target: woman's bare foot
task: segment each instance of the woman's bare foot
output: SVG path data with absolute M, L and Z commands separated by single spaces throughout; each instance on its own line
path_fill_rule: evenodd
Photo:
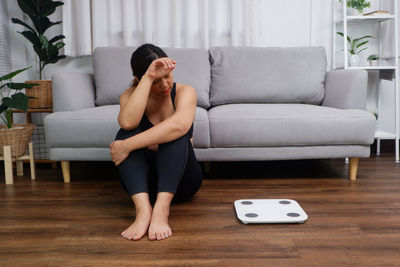
M 142 193 L 138 194 L 140 196 L 132 197 L 135 203 L 136 209 L 136 216 L 135 220 L 125 231 L 120 234 L 127 239 L 132 240 L 138 240 L 142 238 L 146 232 L 149 226 L 152 214 L 152 209 L 150 204 L 148 201 L 148 196 L 144 195 L 144 197 Z
M 168 219 L 169 213 L 170 203 L 174 194 L 163 192 L 158 194 L 158 197 L 153 209 L 150 225 L 148 231 L 148 236 L 149 240 L 162 240 L 168 238 L 172 236 L 172 231 L 168 223 Z M 161 198 L 160 195 L 161 194 Z

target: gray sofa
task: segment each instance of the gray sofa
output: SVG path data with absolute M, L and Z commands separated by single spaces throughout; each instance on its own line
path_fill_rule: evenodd
M 178 63 L 173 76 L 176 82 L 188 84 L 196 88 L 198 101 L 194 124 L 194 147 L 198 161 L 243 161 L 309 159 L 324 158 L 350 158 L 350 179 L 355 180 L 359 158 L 370 156 L 370 146 L 374 141 L 375 117 L 365 110 L 367 83 L 367 72 L 363 70 L 347 70 L 327 71 L 326 54 L 324 47 L 258 48 L 234 48 L 215 47 L 208 49 L 187 49 L 165 48 L 166 53 Z M 109 145 L 114 139 L 119 127 L 117 120 L 119 109 L 119 96 L 129 85 L 132 80 L 130 65 L 130 57 L 135 48 L 129 47 L 122 48 L 106 47 L 95 49 L 93 56 L 94 74 L 76 73 L 59 73 L 52 76 L 54 112 L 44 118 L 46 140 L 51 160 L 61 161 L 65 183 L 70 181 L 69 161 L 110 161 Z

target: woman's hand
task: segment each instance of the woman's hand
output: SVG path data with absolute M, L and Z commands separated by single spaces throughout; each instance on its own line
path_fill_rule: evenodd
M 159 58 L 153 61 L 148 68 L 146 72 L 146 73 L 150 78 L 154 80 L 162 77 L 168 74 L 175 69 L 176 63 L 177 62 L 167 57 L 163 57 L 165 58 Z
M 112 159 L 112 160 L 115 164 L 117 166 L 123 162 L 129 155 L 130 151 L 128 151 L 127 147 L 123 140 L 119 140 L 112 142 L 110 145 L 110 152 Z

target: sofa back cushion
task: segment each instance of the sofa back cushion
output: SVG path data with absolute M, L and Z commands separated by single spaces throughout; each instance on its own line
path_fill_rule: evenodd
M 210 49 L 211 74 L 210 105 L 215 106 L 223 104 L 248 103 L 295 103 L 318 104 L 322 102 L 324 95 L 324 84 L 327 65 L 325 51 L 324 47 L 271 47 L 267 48 L 255 47 L 215 47 Z
M 99 47 L 94 50 L 93 59 L 93 64 L 96 89 L 96 98 L 95 102 L 97 106 L 119 104 L 119 98 L 122 92 L 128 88 L 133 79 L 130 63 L 131 56 L 137 47 Z M 170 58 L 174 59 L 177 63 L 176 68 L 173 72 L 174 76 L 174 81 L 180 83 L 187 84 L 195 88 L 197 93 L 197 105 L 204 108 L 209 108 L 210 71 L 209 54 L 206 49 L 163 48 L 162 48 Z

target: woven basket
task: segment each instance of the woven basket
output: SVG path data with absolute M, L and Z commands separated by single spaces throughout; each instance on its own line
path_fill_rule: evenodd
M 26 83 L 36 83 L 41 84 L 36 86 L 35 86 L 30 89 L 25 89 L 25 93 L 27 96 L 36 97 L 34 98 L 30 98 L 29 101 L 28 108 L 32 109 L 43 108 L 52 108 L 52 82 L 49 80 L 33 80 L 31 81 L 26 81 Z
M 35 127 L 33 124 L 12 124 L 12 128 L 8 129 L 6 125 L 0 125 L 0 155 L 3 155 L 3 146 L 11 146 L 11 151 L 12 157 L 18 157 L 24 155 L 28 147 L 33 132 Z

